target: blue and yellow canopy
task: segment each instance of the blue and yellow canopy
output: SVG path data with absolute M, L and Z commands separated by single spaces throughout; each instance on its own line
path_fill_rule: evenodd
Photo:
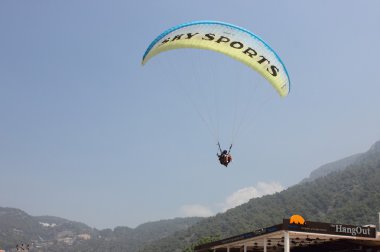
M 265 77 L 282 97 L 287 96 L 290 90 L 290 82 L 288 73 L 281 59 L 273 49 L 259 37 L 246 29 L 231 24 L 215 21 L 197 21 L 183 24 L 170 28 L 158 36 L 149 46 L 143 56 L 142 64 L 144 64 L 156 55 L 162 52 L 174 49 L 183 48 L 194 48 L 211 50 L 222 53 L 235 59 L 247 65 Z

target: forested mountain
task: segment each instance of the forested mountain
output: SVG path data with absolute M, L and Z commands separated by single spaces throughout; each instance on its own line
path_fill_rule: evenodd
M 34 244 L 41 247 L 46 247 L 60 241 L 68 243 L 73 242 L 81 237 L 80 234 L 87 234 L 93 237 L 96 233 L 96 230 L 91 228 L 84 224 L 63 219 L 62 218 L 46 216 L 38 217 L 34 217 L 29 215 L 23 211 L 13 208 L 6 208 L 0 207 L 0 248 L 7 249 L 15 248 L 19 244 L 25 243 L 30 244 Z
M 380 209 L 380 142 L 377 142 L 365 153 L 359 155 L 345 164 L 345 169 L 334 169 L 318 178 L 298 184 L 276 194 L 253 199 L 246 203 L 224 213 L 203 220 L 186 230 L 178 232 L 171 236 L 150 244 L 144 248 L 142 252 L 159 252 L 180 251 L 204 237 L 217 237 L 222 238 L 231 236 L 280 223 L 283 218 L 288 218 L 294 213 L 300 214 L 307 219 L 315 221 L 355 224 L 377 224 L 377 214 Z
M 118 227 L 111 229 L 98 230 L 90 227 L 82 223 L 70 221 L 62 218 L 47 216 L 34 217 L 29 215 L 23 211 L 13 208 L 6 208 L 0 207 L 0 249 L 4 249 L 7 251 L 16 251 L 16 246 L 24 244 L 25 249 L 28 244 L 31 251 L 52 251 L 122 251 L 135 252 L 150 242 L 166 237 L 178 231 L 186 229 L 203 218 L 196 217 L 192 218 L 179 218 L 146 223 L 139 226 L 133 229 L 128 227 Z
M 135 228 L 119 227 L 114 229 L 96 230 L 84 224 L 50 216 L 34 217 L 18 209 L 10 208 L 0 208 L 0 248 L 10 251 L 16 251 L 16 245 L 20 243 L 31 244 L 30 251 L 52 252 L 65 251 L 96 251 L 157 252 L 170 252 L 181 251 L 202 239 L 212 237 L 223 238 L 279 223 L 293 214 L 300 214 L 308 220 L 352 224 L 377 224 L 377 214 L 380 210 L 380 142 L 376 142 L 366 153 L 354 155 L 321 167 L 311 174 L 309 178 L 294 186 L 275 194 L 253 199 L 246 203 L 210 218 L 182 218 L 146 223 Z
M 320 167 L 311 172 L 310 176 L 301 181 L 301 183 L 305 182 L 309 182 L 316 179 L 327 175 L 333 172 L 344 170 L 348 166 L 355 163 L 355 162 L 359 162 L 363 159 L 366 159 L 368 153 L 373 152 L 380 152 L 380 141 L 379 141 L 372 146 L 368 152 L 364 153 L 355 154 L 337 161 L 331 162 Z
M 301 183 L 308 182 L 310 182 L 321 177 L 322 177 L 326 176 L 332 172 L 335 172 L 340 171 L 345 169 L 350 165 L 357 161 L 363 154 L 357 154 L 350 156 L 337 161 L 336 161 L 323 165 L 315 170 L 311 172 L 310 176 L 301 181 Z

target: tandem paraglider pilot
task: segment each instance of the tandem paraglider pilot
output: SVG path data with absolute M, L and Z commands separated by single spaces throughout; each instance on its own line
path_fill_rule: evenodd
M 218 142 L 219 149 L 221 153 L 217 153 L 218 158 L 220 162 L 220 164 L 221 164 L 227 167 L 230 162 L 232 161 L 232 157 L 230 153 L 231 147 L 232 149 L 232 143 L 229 149 L 229 151 L 225 150 L 222 151 L 220 147 L 220 145 Z

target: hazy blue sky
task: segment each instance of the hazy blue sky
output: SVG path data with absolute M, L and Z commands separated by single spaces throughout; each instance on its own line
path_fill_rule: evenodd
M 295 184 L 320 165 L 366 150 L 380 138 L 380 79 L 379 75 L 380 41 L 380 1 L 190 1 L 76 1 L 26 1 L 2 0 L 0 7 L 0 206 L 17 207 L 33 215 L 53 215 L 83 222 L 98 229 L 123 225 L 133 227 L 144 222 L 190 215 L 211 215 L 243 202 L 249 198 L 280 190 Z M 221 97 L 232 94 L 238 82 L 244 85 L 261 81 L 250 69 L 225 57 L 210 53 L 169 52 L 158 56 L 142 68 L 141 58 L 149 43 L 164 30 L 172 26 L 194 20 L 218 20 L 242 26 L 260 36 L 274 48 L 287 66 L 292 83 L 291 94 L 285 99 L 278 98 L 269 85 L 259 85 L 270 98 L 253 118 L 247 120 L 246 128 L 233 148 L 234 162 L 227 168 L 219 165 L 216 156 L 216 142 L 185 93 L 203 102 L 215 91 L 196 91 L 199 84 L 215 82 L 218 88 L 228 90 Z M 226 96 L 216 106 L 220 126 L 231 125 L 230 109 L 234 100 Z M 223 145 L 228 146 L 228 137 L 222 132 Z M 249 92 L 241 92 L 241 98 L 247 98 Z M 208 106 L 200 103 L 201 113 Z M 257 107 L 248 103 L 252 111 Z

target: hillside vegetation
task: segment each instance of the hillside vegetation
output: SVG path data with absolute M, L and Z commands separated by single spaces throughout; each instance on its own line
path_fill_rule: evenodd
M 307 220 L 361 225 L 377 223 L 377 214 L 380 210 L 380 142 L 376 142 L 367 152 L 339 160 L 323 166 L 313 172 L 310 177 L 298 184 L 279 193 L 249 200 L 249 202 L 209 218 L 179 218 L 146 223 L 133 229 L 128 227 L 117 227 L 113 229 L 98 230 L 81 223 L 50 216 L 33 217 L 18 209 L 10 208 L 0 208 L 0 248 L 15 252 L 16 245 L 22 242 L 31 244 L 31 251 L 45 252 L 72 252 L 83 251 L 102 252 L 106 251 L 115 252 L 172 252 L 191 251 L 191 246 L 200 242 L 223 238 L 251 231 L 260 228 L 280 223 L 283 218 L 288 218 L 293 214 L 300 214 Z
M 228 237 L 260 228 L 280 223 L 283 218 L 288 218 L 294 213 L 300 214 L 307 219 L 315 221 L 343 223 L 360 225 L 377 223 L 377 214 L 380 209 L 380 142 L 376 142 L 368 152 L 364 153 L 347 163 L 344 170 L 340 167 L 308 182 L 301 183 L 276 194 L 253 199 L 246 203 L 226 212 L 204 220 L 184 231 L 178 232 L 172 236 L 160 240 L 145 247 L 142 252 L 157 252 L 180 251 L 201 239 L 205 237 Z
M 63 251 L 103 251 L 121 251 L 136 252 L 145 245 L 149 243 L 163 238 L 169 236 L 178 231 L 186 229 L 202 219 L 198 217 L 188 218 L 179 218 L 168 220 L 164 220 L 146 223 L 139 226 L 134 229 L 127 227 L 118 227 L 111 229 L 98 230 L 90 227 L 82 223 L 70 221 L 62 218 L 47 216 L 43 216 L 37 217 L 29 215 L 20 209 L 0 207 L 0 249 L 10 250 L 16 251 L 16 245 L 29 244 L 32 251 L 46 252 Z

